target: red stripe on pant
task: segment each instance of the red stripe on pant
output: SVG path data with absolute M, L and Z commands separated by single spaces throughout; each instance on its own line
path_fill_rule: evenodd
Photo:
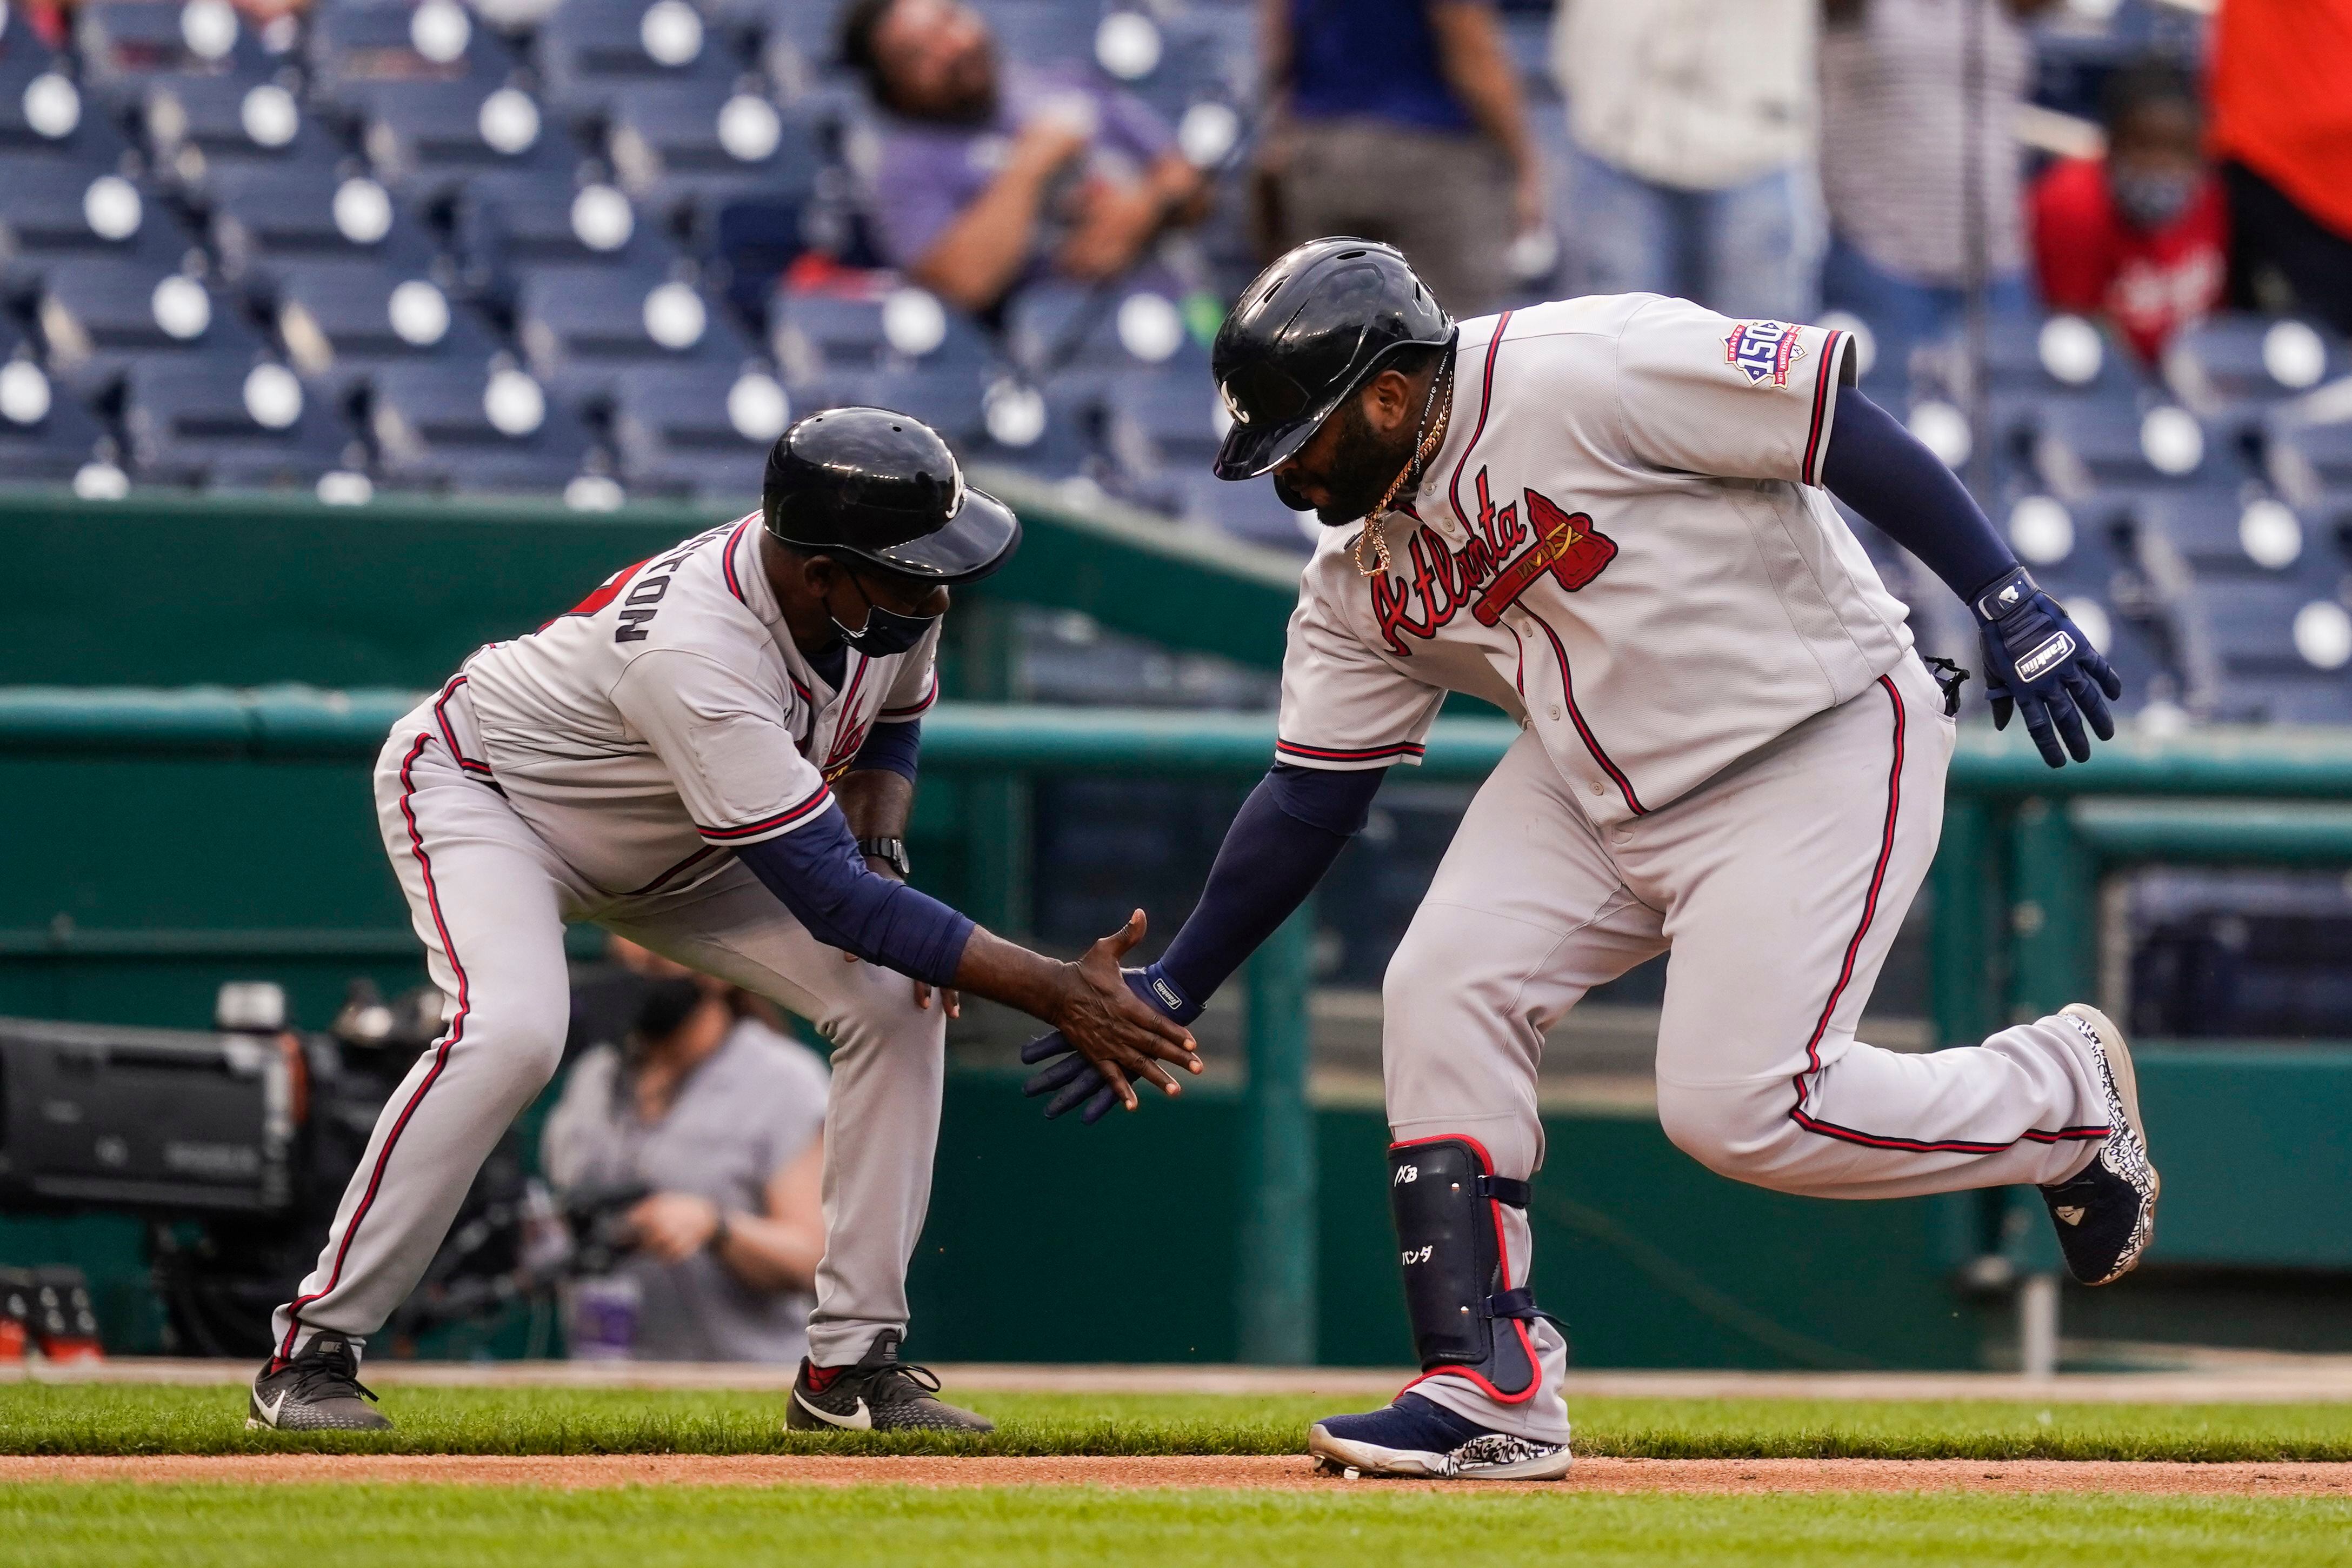
M 1806 1078 L 1822 1070 L 1817 1050 L 1856 965 L 1859 949 L 1872 924 L 1895 842 L 1900 807 L 1901 776 L 1905 756 L 1906 715 L 1904 703 L 1890 676 L 1882 675 L 1877 683 L 1889 697 L 1894 716 L 1893 752 L 1882 841 L 1859 925 L 1848 946 L 1842 968 L 1806 1047 L 1808 1068 L 1791 1079 L 1797 1097 L 1789 1115 L 1798 1125 L 1816 1134 L 1864 1146 L 1906 1152 L 1997 1153 L 2024 1140 L 2046 1144 L 2108 1136 L 2109 1126 L 2071 1126 L 2053 1131 L 2030 1130 L 2005 1143 L 1951 1140 L 1928 1141 L 1865 1132 L 1823 1120 L 1808 1113 Z
M 421 734 L 401 766 L 401 810 L 425 887 L 428 906 L 444 952 L 457 980 L 457 1005 L 448 1028 L 436 1051 L 434 1063 L 396 1119 L 373 1166 L 367 1186 L 345 1230 L 323 1288 L 296 1300 L 288 1306 L 289 1327 L 272 1361 L 275 1366 L 292 1357 L 302 1309 L 331 1293 L 337 1285 L 352 1240 L 379 1192 L 386 1166 L 406 1125 L 446 1064 L 450 1051 L 462 1037 L 469 1009 L 469 985 L 439 908 L 429 857 L 424 847 L 412 804 L 414 790 L 412 768 L 431 737 Z

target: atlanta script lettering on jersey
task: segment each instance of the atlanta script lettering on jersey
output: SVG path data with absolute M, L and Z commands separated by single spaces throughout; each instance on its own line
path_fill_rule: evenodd
M 1548 571 L 1570 593 L 1589 584 L 1618 553 L 1615 542 L 1594 529 L 1588 513 L 1570 513 L 1533 488 L 1522 491 L 1528 512 L 1523 521 L 1517 501 L 1496 507 L 1490 497 L 1487 469 L 1481 467 L 1476 476 L 1477 517 L 1467 541 L 1456 550 L 1423 529 L 1414 533 L 1406 551 L 1413 570 L 1410 580 L 1381 573 L 1370 580 L 1371 603 L 1386 644 L 1400 656 L 1411 656 L 1404 635 L 1429 641 L 1467 604 L 1482 625 L 1495 625 L 1505 611 Z M 1513 559 L 1510 554 L 1533 529 L 1534 544 Z

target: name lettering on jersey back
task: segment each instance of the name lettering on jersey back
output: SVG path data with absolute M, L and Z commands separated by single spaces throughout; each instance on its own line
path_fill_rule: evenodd
M 724 530 L 713 530 L 693 539 L 668 557 L 647 562 L 600 591 L 606 603 L 625 585 L 629 590 L 616 615 L 615 643 L 646 640 L 646 625 L 654 619 L 677 571 L 698 546 Z
M 1592 580 L 1616 554 L 1616 543 L 1593 528 L 1588 513 L 1570 513 L 1537 491 L 1525 489 L 1526 518 L 1516 500 L 1497 507 L 1491 499 L 1487 469 L 1481 467 L 1474 482 L 1478 506 L 1475 525 L 1461 548 L 1452 548 L 1426 528 L 1415 532 L 1405 551 L 1413 570 L 1410 580 L 1381 573 L 1370 580 L 1371 604 L 1386 644 L 1400 656 L 1411 655 L 1405 637 L 1431 640 L 1466 605 L 1482 624 L 1494 625 L 1506 609 L 1548 571 L 1569 591 L 1576 591 Z M 1512 553 L 1533 531 L 1535 542 L 1515 557 Z

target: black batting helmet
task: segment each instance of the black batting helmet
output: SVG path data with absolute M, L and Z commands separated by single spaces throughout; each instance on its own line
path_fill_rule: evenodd
M 1022 528 L 1011 509 L 986 493 L 967 486 L 956 458 L 938 432 L 909 415 L 868 406 L 824 411 L 795 423 L 775 442 L 766 463 L 762 500 L 763 525 L 778 540 L 797 549 L 852 559 L 920 581 L 955 585 L 982 579 L 1001 567 L 1018 546 Z
M 1307 241 L 1278 258 L 1247 287 L 1213 341 L 1212 370 L 1233 422 L 1213 464 L 1218 477 L 1236 481 L 1264 474 L 1294 455 L 1346 396 L 1374 374 L 1399 350 L 1414 345 L 1449 347 L 1457 334 L 1454 323 L 1397 249 L 1349 236 Z

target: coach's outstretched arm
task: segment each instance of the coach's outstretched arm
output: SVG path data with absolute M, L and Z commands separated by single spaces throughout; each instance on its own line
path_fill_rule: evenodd
M 832 805 L 794 832 L 737 848 L 736 854 L 819 941 L 938 987 L 972 992 L 1022 1009 L 1049 1024 L 1134 1107 L 1131 1076 L 1149 1080 L 1171 1095 L 1181 1091 L 1160 1062 L 1175 1062 L 1196 1073 L 1201 1070 L 1189 1030 L 1139 1000 L 1123 981 L 1119 961 L 1146 933 L 1146 917 L 1139 908 L 1121 930 L 1097 941 L 1076 962 L 1055 961 L 997 936 L 953 908 L 867 866 L 841 810 Z
M 1888 413 L 1850 385 L 1840 388 L 1831 440 L 1822 468 L 1822 483 L 1839 499 L 1917 556 L 1969 605 L 1979 626 L 1996 728 L 2005 728 L 2013 706 L 2050 767 L 2063 767 L 2066 754 L 2087 762 L 2091 749 L 2084 720 L 2102 741 L 2112 739 L 2116 727 L 2106 702 L 2122 696 L 2121 680 L 2062 608 L 2042 591 L 1952 472 Z
M 1278 763 L 1248 798 L 1227 831 L 1201 899 L 1160 961 L 1124 975 L 1134 994 L 1179 1024 L 1197 1019 L 1209 998 L 1307 896 L 1364 821 L 1386 769 L 1336 771 Z M 1132 1110 L 1137 1103 L 1115 1073 L 1106 1074 L 1058 1030 L 1032 1042 L 1022 1054 L 1028 1063 L 1066 1056 L 1032 1077 L 1024 1091 L 1032 1096 L 1053 1094 L 1045 1114 L 1053 1119 L 1083 1103 L 1085 1123 L 1097 1122 L 1118 1099 Z

